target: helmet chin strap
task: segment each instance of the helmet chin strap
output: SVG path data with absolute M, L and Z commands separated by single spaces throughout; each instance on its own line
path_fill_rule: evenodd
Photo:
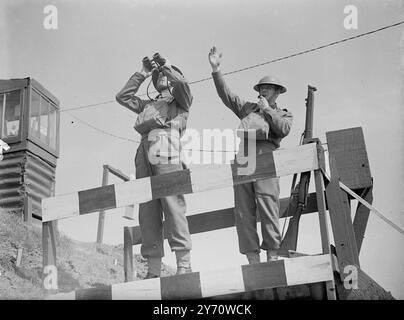
M 163 89 L 160 91 L 160 95 L 159 96 L 163 97 L 163 98 L 171 96 L 173 96 L 172 93 L 171 88 L 170 90 L 170 85 L 167 79 L 167 86 Z M 165 77 L 165 72 L 163 68 L 161 72 Z
M 160 93 L 160 96 L 164 98 L 167 97 L 172 96 L 172 92 L 170 91 L 169 87 L 164 88 Z

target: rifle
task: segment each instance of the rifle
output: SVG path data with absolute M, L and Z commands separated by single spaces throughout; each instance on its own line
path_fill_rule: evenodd
M 288 252 L 290 250 L 296 251 L 298 238 L 299 221 L 302 213 L 307 205 L 307 201 L 311 172 L 303 172 L 300 176 L 300 181 L 294 188 L 294 183 L 296 180 L 297 174 L 294 175 L 293 179 L 291 197 L 287 208 L 288 214 L 287 216 L 293 215 L 289 222 L 288 229 L 281 243 L 280 250 L 279 248 L 280 253 Z M 306 112 L 305 131 L 304 129 L 302 144 L 310 143 L 313 137 L 313 122 L 314 100 L 314 93 L 317 89 L 315 87 L 308 85 L 307 99 L 305 99 L 306 105 Z

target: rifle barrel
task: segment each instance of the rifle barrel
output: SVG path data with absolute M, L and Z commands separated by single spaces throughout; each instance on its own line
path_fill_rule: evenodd
M 308 85 L 308 89 L 306 101 L 306 118 L 304 136 L 305 139 L 309 139 L 313 138 L 313 124 L 314 104 L 314 93 L 317 89 L 313 86 Z

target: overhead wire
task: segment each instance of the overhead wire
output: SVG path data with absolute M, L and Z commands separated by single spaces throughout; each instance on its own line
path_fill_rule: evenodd
M 292 54 L 250 66 L 234 70 L 229 72 L 223 73 L 224 76 L 233 74 L 248 70 L 269 64 L 292 58 L 297 56 L 306 54 L 345 42 L 360 38 L 366 36 L 388 29 L 404 24 L 404 20 L 363 33 L 326 44 Z M 86 108 L 98 106 L 115 102 L 115 100 L 110 100 L 92 104 L 61 109 L 60 112 L 66 112 L 78 121 L 87 126 L 101 133 L 114 137 L 118 139 L 132 142 L 139 143 L 139 141 L 119 136 L 108 132 L 95 126 L 88 123 L 73 115 L 70 111 L 85 109 Z M 199 83 L 211 80 L 213 77 L 208 77 L 189 82 L 190 85 Z M 201 149 L 195 151 L 218 152 L 231 152 L 233 151 L 221 150 L 205 150 Z M 147 95 L 146 93 L 138 95 L 139 97 Z M 153 93 L 157 91 L 153 91 Z

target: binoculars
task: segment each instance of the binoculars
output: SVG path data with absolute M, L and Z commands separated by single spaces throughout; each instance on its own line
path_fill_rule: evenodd
M 153 68 L 152 62 L 154 61 L 157 65 L 157 67 L 162 67 L 166 63 L 166 59 L 163 58 L 159 53 L 155 53 L 151 59 L 148 57 L 147 56 L 142 59 L 143 66 L 149 71 L 151 71 Z

